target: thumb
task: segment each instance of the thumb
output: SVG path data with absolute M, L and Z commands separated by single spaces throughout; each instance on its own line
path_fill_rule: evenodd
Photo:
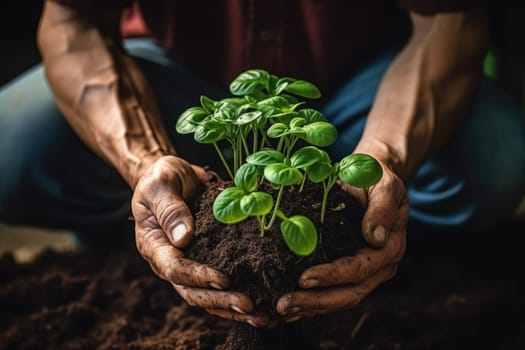
M 166 234 L 173 245 L 178 248 L 185 247 L 192 239 L 194 231 L 194 221 L 193 216 L 190 210 L 183 200 L 178 195 L 171 193 L 166 193 L 158 203 L 155 209 L 154 214 L 160 227 Z
M 391 228 L 395 223 L 397 216 L 398 208 L 390 193 L 380 193 L 383 191 L 370 191 L 368 201 L 368 206 L 364 215 L 362 223 L 362 227 L 363 237 L 370 246 L 376 248 L 383 248 L 386 244 L 389 238 Z

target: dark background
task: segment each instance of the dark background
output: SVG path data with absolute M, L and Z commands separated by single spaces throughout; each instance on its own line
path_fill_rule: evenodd
M 0 86 L 7 82 L 23 71 L 39 61 L 39 57 L 35 42 L 37 26 L 43 1 L 37 0 L 19 0 L 15 1 L 3 1 L 0 13 Z
M 502 0 L 498 1 L 489 0 L 489 8 L 492 36 L 492 50 L 496 57 L 495 73 L 497 78 L 511 95 L 523 106 L 525 105 L 525 3 L 521 1 Z M 43 1 L 27 0 L 19 0 L 15 1 L 5 1 L 0 14 L 0 53 L 0 86 L 4 84 L 26 69 L 39 61 L 39 57 L 35 42 L 35 38 L 38 21 Z

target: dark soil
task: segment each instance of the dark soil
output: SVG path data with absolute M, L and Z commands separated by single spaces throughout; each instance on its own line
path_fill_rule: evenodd
M 463 234 L 431 234 L 423 232 L 409 232 L 407 253 L 395 278 L 381 286 L 354 309 L 299 322 L 270 332 L 259 332 L 249 327 L 220 319 L 183 303 L 168 283 L 157 278 L 134 249 L 110 252 L 88 251 L 72 253 L 46 252 L 29 264 L 17 264 L 10 254 L 0 257 L 0 349 L 226 349 L 234 343 L 248 344 L 246 349 L 406 349 L 525 349 L 525 284 L 523 258 L 525 222 L 504 223 L 496 229 L 470 236 Z M 242 335 L 246 339 L 231 338 Z
M 277 221 L 261 238 L 259 224 L 253 217 L 234 225 L 220 224 L 214 217 L 212 207 L 213 201 L 224 188 L 231 186 L 232 182 L 214 181 L 209 183 L 195 202 L 192 211 L 195 215 L 196 229 L 195 236 L 191 243 L 185 250 L 186 255 L 193 260 L 205 263 L 225 273 L 231 281 L 231 289 L 243 292 L 255 302 L 255 310 L 278 315 L 274 308 L 279 297 L 298 287 L 297 281 L 301 273 L 311 266 L 327 262 L 346 255 L 351 255 L 366 244 L 360 233 L 360 227 L 363 211 L 357 202 L 338 186 L 334 186 L 328 198 L 326 221 L 320 222 L 321 201 L 323 193 L 321 185 L 309 183 L 300 191 L 297 187 L 289 187 L 283 196 L 280 208 L 288 217 L 298 214 L 304 215 L 313 221 L 318 231 L 319 238 L 318 245 L 314 253 L 306 257 L 300 257 L 291 252 L 284 241 Z M 290 338 L 288 331 L 283 335 L 281 329 L 269 332 L 256 329 L 244 325 L 232 328 L 222 349 L 259 349 L 290 348 L 282 344 L 282 340 Z M 267 185 L 264 190 L 271 193 L 275 199 L 278 195 Z M 307 344 L 289 344 L 305 348 Z
M 195 215 L 196 228 L 195 237 L 185 251 L 186 255 L 194 260 L 206 263 L 227 274 L 231 281 L 231 288 L 247 294 L 255 303 L 256 311 L 275 312 L 274 307 L 278 298 L 287 292 L 297 288 L 297 282 L 300 275 L 307 267 L 334 260 L 339 257 L 353 254 L 365 244 L 360 233 L 360 224 L 363 212 L 358 203 L 338 186 L 334 186 L 328 199 L 326 220 L 323 224 L 319 223 L 322 194 L 320 185 L 309 184 L 299 193 L 297 188 L 292 188 L 285 193 L 280 207 L 288 217 L 298 214 L 305 215 L 313 221 L 317 228 L 319 236 L 318 246 L 312 255 L 305 257 L 300 257 L 292 253 L 283 240 L 278 221 L 260 238 L 260 226 L 253 217 L 234 225 L 221 224 L 214 218 L 212 208 L 213 201 L 222 190 L 232 183 L 219 181 L 209 183 L 203 195 L 196 201 L 192 211 Z M 270 188 L 266 188 L 276 199 L 276 193 Z

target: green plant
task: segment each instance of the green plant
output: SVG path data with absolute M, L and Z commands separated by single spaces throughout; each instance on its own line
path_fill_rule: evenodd
M 318 236 L 314 223 L 307 217 L 300 215 L 286 216 L 280 207 L 285 187 L 300 193 L 306 181 L 322 184 L 323 192 L 320 220 L 324 223 L 328 194 L 339 179 L 355 187 L 370 187 L 382 177 L 381 165 L 373 158 L 365 154 L 351 154 L 336 162 L 332 162 L 327 152 L 319 148 L 331 145 L 337 138 L 337 130 L 320 111 L 309 108 L 299 108 L 305 103 L 298 98 L 316 99 L 321 96 L 319 89 L 312 83 L 287 77 L 278 77 L 263 70 L 257 69 L 243 72 L 230 83 L 230 92 L 235 96 L 216 101 L 201 95 L 200 106 L 191 107 L 181 114 L 176 125 L 177 133 L 194 135 L 195 142 L 212 144 L 235 186 L 226 188 L 218 195 L 213 204 L 213 211 L 216 219 L 225 224 L 234 224 L 253 216 L 259 223 L 261 236 L 274 225 L 277 218 L 281 219 L 280 228 L 287 246 L 297 255 L 304 256 L 311 254 L 317 246 Z M 227 142 L 231 147 L 233 158 L 229 162 L 221 151 L 220 142 Z M 265 181 L 277 191 L 276 198 L 260 189 Z M 299 141 L 306 145 L 298 148 Z

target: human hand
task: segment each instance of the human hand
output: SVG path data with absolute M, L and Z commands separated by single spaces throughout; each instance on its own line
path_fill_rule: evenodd
M 159 277 L 171 283 L 175 289 L 188 304 L 206 309 L 210 313 L 226 318 L 244 322 L 256 327 L 269 327 L 273 323 L 269 316 L 253 314 L 253 303 L 247 296 L 241 293 L 226 290 L 230 284 L 228 278 L 222 273 L 206 265 L 191 260 L 185 257 L 181 250 L 192 240 L 194 229 L 193 216 L 185 202 L 193 195 L 201 184 L 209 179 L 211 175 L 202 168 L 192 165 L 180 158 L 173 156 L 165 156 L 153 162 L 137 183 L 132 200 L 132 210 L 135 221 L 136 245 L 140 253 Z
M 382 161 L 383 176 L 377 184 L 367 189 L 358 189 L 342 183 L 343 188 L 358 199 L 366 210 L 362 224 L 362 231 L 365 239 L 370 246 L 359 251 L 353 256 L 346 256 L 329 263 L 314 266 L 303 272 L 299 279 L 299 285 L 302 289 L 284 295 L 277 302 L 277 310 L 287 322 L 292 322 L 300 319 L 354 307 L 380 284 L 389 279 L 395 274 L 398 263 L 404 255 L 406 243 L 406 226 L 408 218 L 409 207 L 404 184 L 400 178 Z

